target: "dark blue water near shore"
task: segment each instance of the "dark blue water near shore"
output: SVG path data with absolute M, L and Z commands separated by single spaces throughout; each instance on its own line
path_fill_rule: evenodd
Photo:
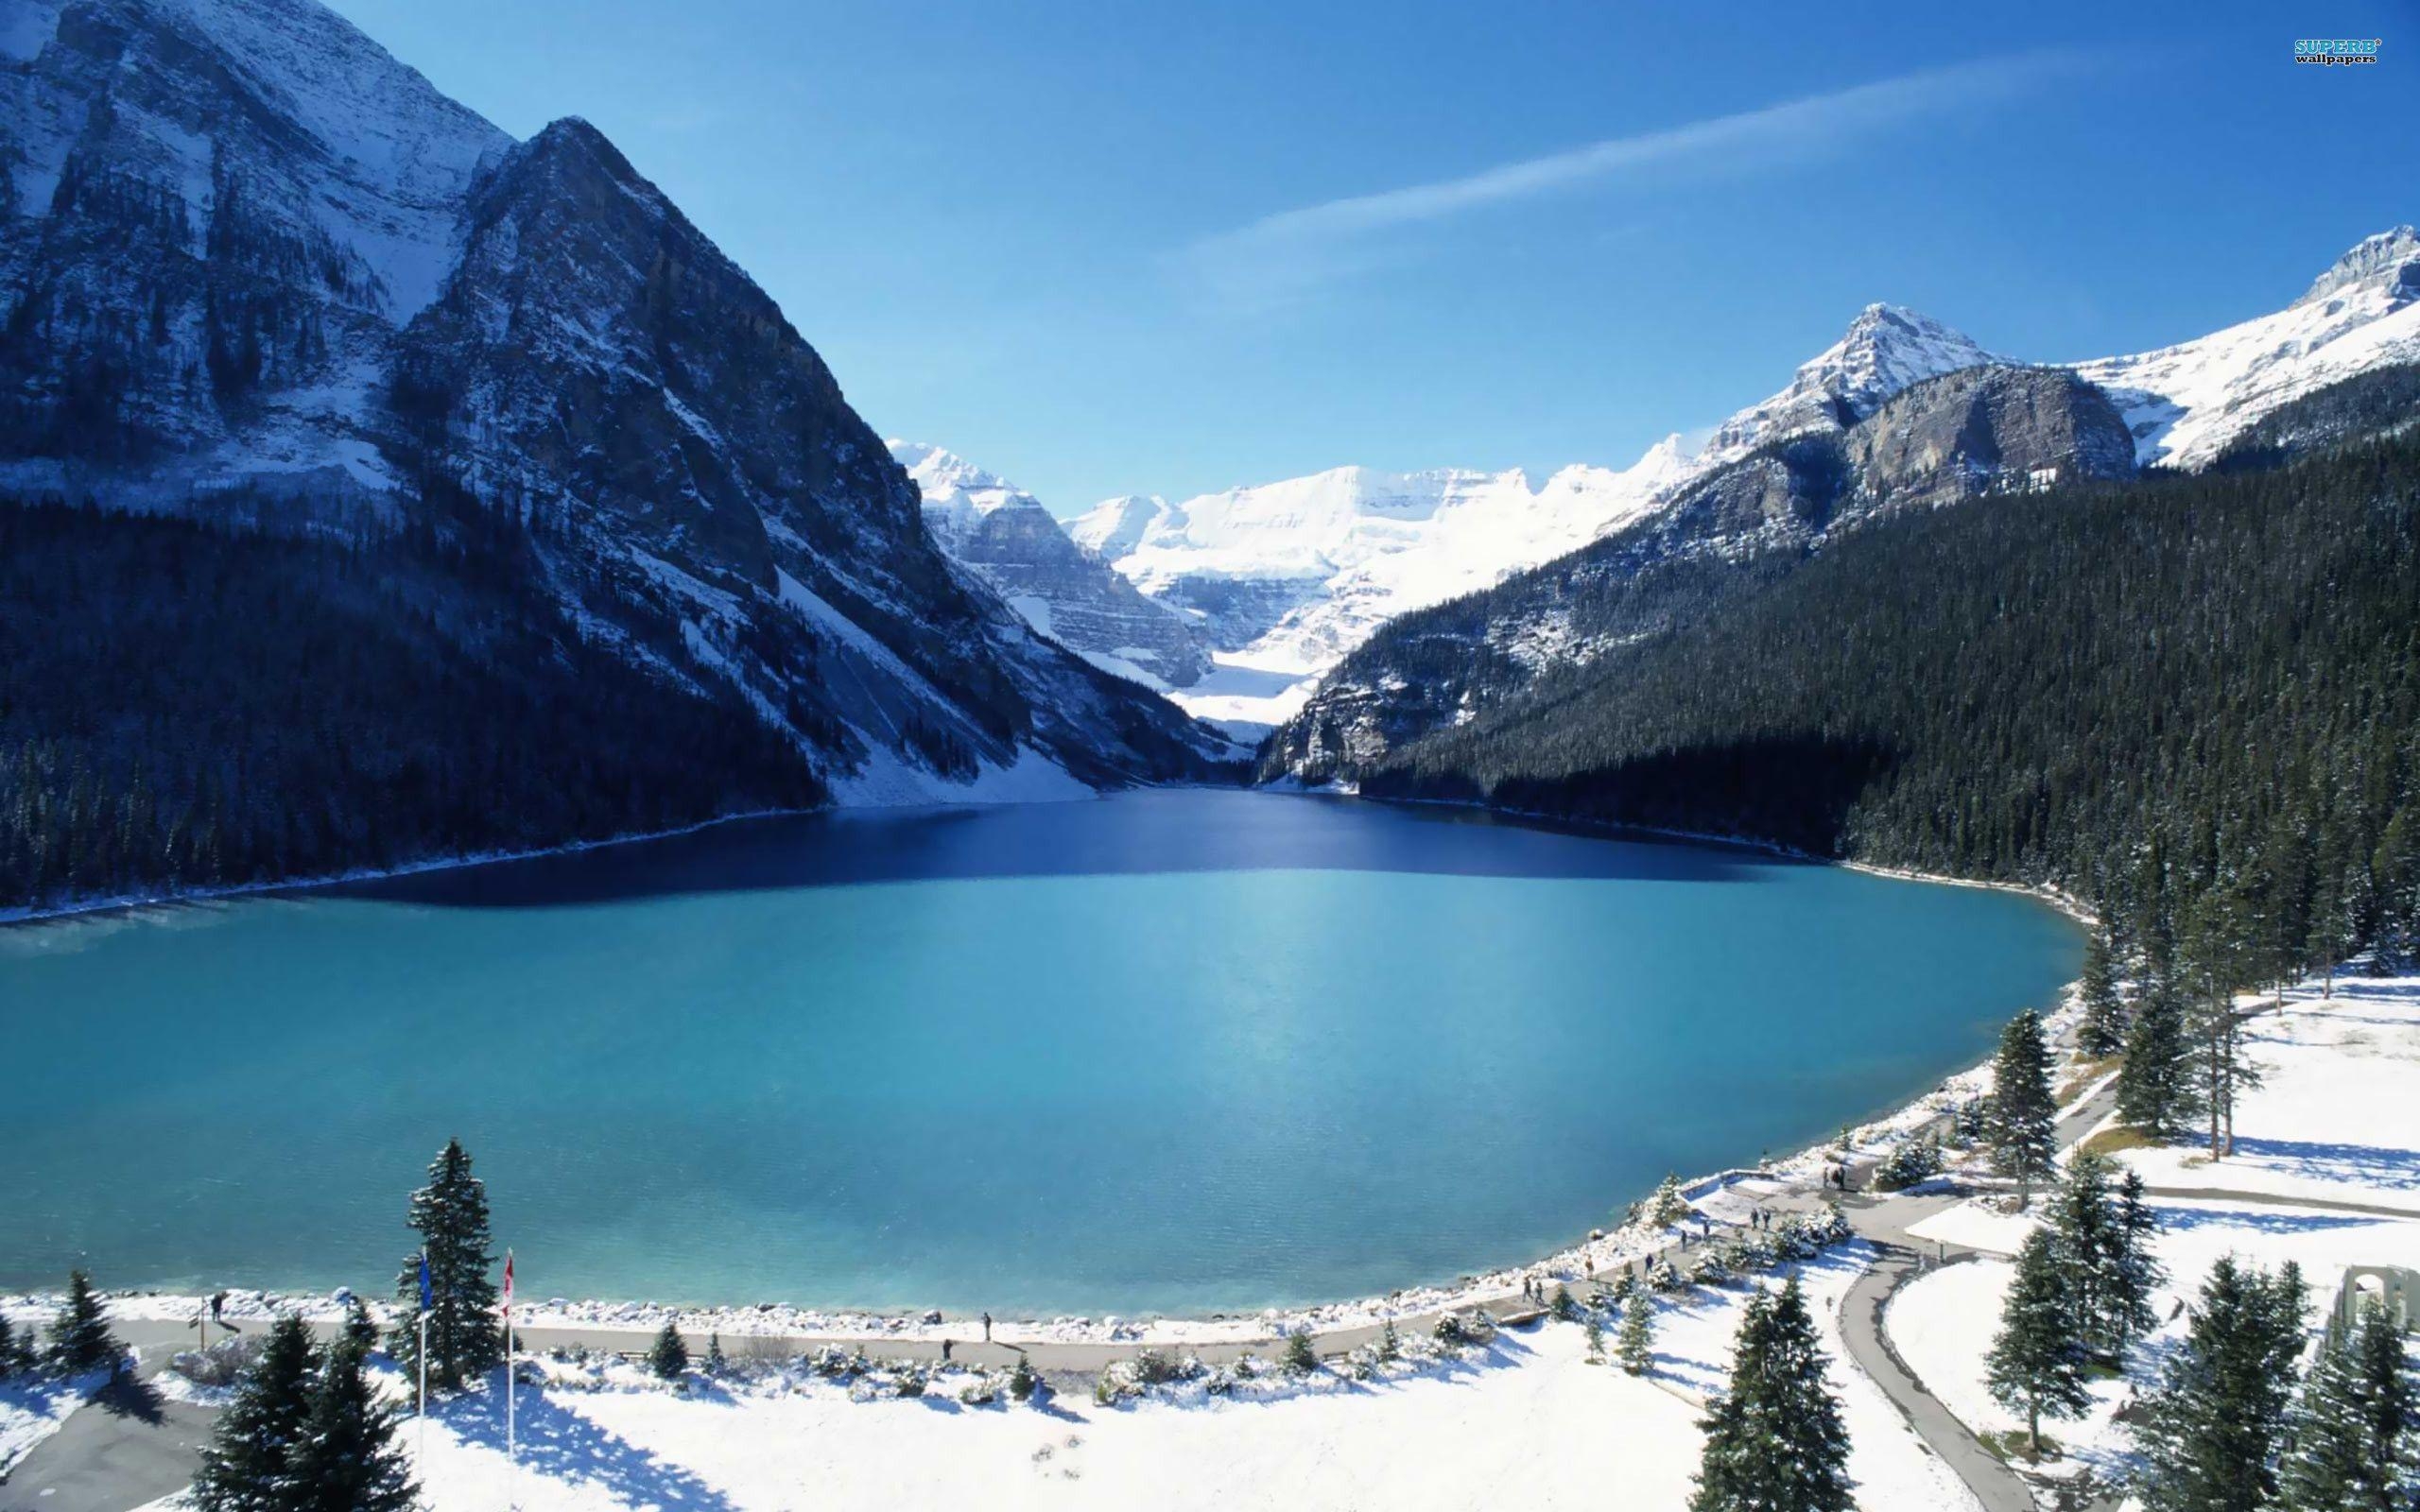
M 1373 1292 L 1526 1258 L 1574 1239 L 1668 1170 L 1706 1170 L 1808 1141 L 1980 1057 L 2007 1014 L 2048 1003 L 2078 964 L 2078 932 L 2038 902 L 1993 891 L 1899 882 L 1731 850 L 1564 834 L 1460 813 L 1236 792 L 1173 792 L 1024 808 L 761 821 L 637 846 L 335 888 L 0 930 L 0 1019 L 13 1064 L 0 1109 L 0 1287 L 55 1283 L 76 1263 L 114 1285 L 387 1286 L 406 1246 L 402 1201 L 447 1135 L 471 1145 L 531 1294 L 1100 1313 L 1235 1310 Z

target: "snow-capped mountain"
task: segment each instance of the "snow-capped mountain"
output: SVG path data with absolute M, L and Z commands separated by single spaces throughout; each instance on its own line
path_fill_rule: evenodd
M 2196 471 L 2215 459 L 2227 441 L 2284 404 L 2335 382 L 2387 364 L 2420 360 L 2420 235 L 2408 224 L 2363 239 L 2324 272 L 2298 300 L 2284 309 L 2185 343 L 2147 352 L 2072 364 L 2075 371 L 2110 392 L 2125 414 L 2143 462 Z
M 1844 428 L 1873 413 L 1882 403 L 1922 379 L 1978 365 L 2003 361 L 1963 335 L 1915 311 L 1876 302 L 1858 313 L 1840 340 L 1797 369 L 1790 384 L 1775 395 L 1731 417 L 1717 429 L 1696 461 L 1700 471 L 1733 460 L 1758 446 L 1808 431 Z
M 1179 610 L 1147 595 L 1096 555 L 1078 546 L 1035 496 L 939 447 L 893 438 L 886 443 L 921 491 L 925 526 L 944 551 L 983 578 L 1037 629 L 1107 671 L 1162 692 L 1196 682 L 1209 666 L 1208 651 L 1198 627 Z
M 564 633 L 613 647 L 685 696 L 737 702 L 793 739 L 841 800 L 923 800 L 991 786 L 1060 789 L 1196 771 L 1219 742 L 1159 701 L 1038 636 L 982 579 L 934 547 L 915 488 L 781 310 L 594 128 L 570 118 L 515 143 L 313 0 L 9 0 L 0 16 L 0 487 L 206 511 L 232 490 L 274 493 L 333 521 L 493 522 L 521 533 L 542 568 L 521 586 L 532 615 L 560 615 Z
M 1110 560 L 1148 594 L 1199 616 L 1210 630 L 1220 667 L 1177 698 L 1192 713 L 1236 727 L 1280 722 L 1298 709 L 1316 679 L 1392 617 L 1486 588 L 1510 574 L 1550 560 L 1652 514 L 1693 479 L 1784 437 L 1850 426 L 1912 382 L 1994 359 L 1967 337 L 1912 312 L 1876 304 L 1858 314 L 1840 341 L 1801 368 L 1783 390 L 1733 417 L 1694 453 L 1672 435 L 1624 470 L 1572 465 L 1534 486 L 1525 473 L 1443 471 L 1401 475 L 1355 467 L 1173 503 L 1150 495 L 1110 500 L 1069 524 L 1074 540 Z

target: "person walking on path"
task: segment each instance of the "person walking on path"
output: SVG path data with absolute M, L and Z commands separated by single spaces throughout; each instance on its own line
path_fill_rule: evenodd
M 984 1341 L 987 1345 L 992 1342 L 993 1329 L 993 1316 L 986 1311 L 981 1315 L 981 1321 Z
M 943 1364 L 949 1364 L 952 1358 L 953 1343 L 951 1339 L 944 1337 L 941 1342 L 941 1359 Z

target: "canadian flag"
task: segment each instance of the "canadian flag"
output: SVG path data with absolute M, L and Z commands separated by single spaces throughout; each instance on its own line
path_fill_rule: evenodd
M 510 1311 L 513 1288 L 513 1259 L 509 1249 L 503 1274 L 502 1297 L 502 1310 L 505 1316 L 509 1320 Z

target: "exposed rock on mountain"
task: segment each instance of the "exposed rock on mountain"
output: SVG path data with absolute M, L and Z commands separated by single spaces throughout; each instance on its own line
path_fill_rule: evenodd
M 1837 534 L 1899 511 L 2135 473 L 2134 452 L 2120 417 L 2102 393 L 2062 369 L 1993 366 L 1960 369 L 1914 383 L 1845 429 L 1808 425 L 1696 479 L 1651 517 L 1483 593 L 1396 619 L 1346 659 L 1262 750 L 1263 778 L 1350 779 L 1394 748 L 1519 695 L 1547 674 L 1584 666 L 1612 648 L 1683 627 L 1703 610 L 1708 575 L 1785 573 Z
M 1148 597 L 1097 556 L 1075 544 L 1054 516 L 1032 495 L 938 447 L 894 439 L 887 445 L 921 491 L 925 527 L 946 553 L 982 577 L 1037 629 L 1107 671 L 1160 691 L 1192 685 L 1210 665 L 1208 649 L 1196 625 L 1176 609 Z
M 337 531 L 369 519 L 442 532 L 491 527 L 526 536 L 533 567 L 516 593 L 533 627 L 603 647 L 647 672 L 669 697 L 735 698 L 786 739 L 841 801 L 912 801 L 1200 775 L 1219 742 L 1161 701 L 1046 640 L 926 535 L 918 492 L 783 312 L 591 126 L 567 119 L 516 144 L 311 0 L 10 0 L 0 54 L 0 487 L 201 513 L 233 491 L 279 495 Z

